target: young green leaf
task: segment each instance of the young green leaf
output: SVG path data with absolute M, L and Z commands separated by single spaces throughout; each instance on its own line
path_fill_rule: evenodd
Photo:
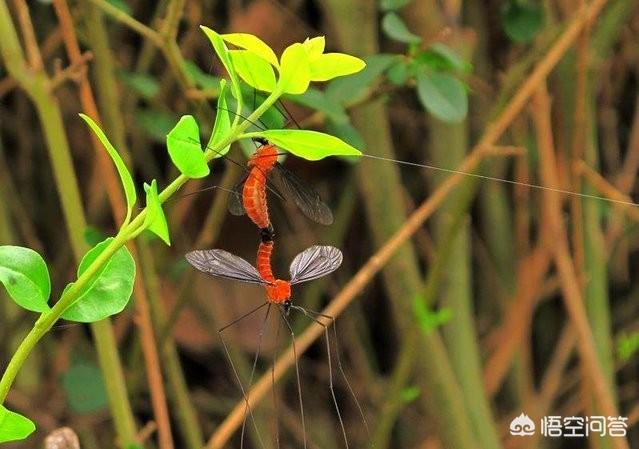
M 415 44 L 421 42 L 421 38 L 410 31 L 409 31 L 404 22 L 395 12 L 389 12 L 383 17 L 381 25 L 384 32 L 390 38 L 400 42 L 411 44 Z
M 231 121 L 229 115 L 226 97 L 226 83 L 223 79 L 220 85 L 220 94 L 218 98 L 216 117 L 212 133 L 207 146 L 208 149 L 214 148 L 225 138 L 226 138 L 231 128 Z M 220 157 L 226 154 L 230 148 L 230 144 L 225 147 L 226 148 L 217 149 L 214 158 Z
M 241 101 L 240 83 L 227 48 L 221 36 L 211 29 L 205 26 L 199 26 L 207 36 L 213 46 L 216 53 L 223 64 L 231 80 L 232 88 L 232 92 L 235 98 Z
M 425 304 L 424 299 L 421 295 L 417 295 L 413 301 L 413 312 L 417 321 L 424 331 L 428 333 L 449 322 L 453 314 L 451 308 L 443 308 L 437 311 L 432 310 Z
M 277 130 L 268 130 L 252 134 L 257 135 L 265 138 L 277 146 L 288 151 L 297 156 L 309 160 L 319 160 L 325 157 L 332 156 L 361 156 L 361 152 L 338 138 L 333 136 L 315 131 L 291 129 L 281 129 Z
M 466 116 L 468 108 L 468 101 L 466 89 L 462 83 L 456 78 L 446 73 L 430 72 L 428 73 L 420 73 L 417 77 L 417 88 L 418 96 L 421 102 L 428 111 L 436 117 L 443 121 L 451 123 L 456 123 L 462 121 Z
M 128 223 L 130 219 L 133 207 L 135 205 L 137 198 L 136 192 L 132 177 L 121 157 L 110 142 L 104 133 L 100 128 L 91 118 L 86 115 L 81 113 L 80 116 L 90 127 L 99 139 L 107 151 L 114 163 L 119 174 L 124 190 L 127 202 L 127 214 L 124 223 Z
M 170 240 L 167 222 L 162 207 L 158 194 L 157 185 L 156 180 L 152 180 L 151 185 L 144 183 L 144 189 L 146 193 L 146 201 L 147 211 L 144 223 L 144 227 L 158 236 L 168 245 L 170 246 Z
M 410 386 L 403 389 L 400 394 L 401 400 L 406 404 L 410 403 L 417 399 L 421 394 L 421 389 L 417 386 Z
M 0 405 L 0 443 L 22 440 L 24 439 L 34 432 L 36 427 L 34 423 L 29 419 Z
M 276 78 L 273 68 L 268 62 L 256 55 L 246 50 L 230 50 L 229 55 L 238 74 L 249 86 L 261 91 L 271 92 L 275 89 L 276 83 Z
M 86 323 L 98 321 L 122 311 L 131 297 L 135 275 L 135 263 L 126 246 L 121 246 L 109 259 L 106 263 L 90 280 L 84 290 L 72 305 L 65 310 L 61 317 L 67 320 Z M 86 253 L 78 268 L 78 277 L 82 275 L 92 263 L 105 249 L 113 239 L 112 237 L 100 243 Z M 68 284 L 65 291 L 72 285 Z
M 182 174 L 190 178 L 202 178 L 207 176 L 210 172 L 201 147 L 200 140 L 199 128 L 194 117 L 190 115 L 184 115 L 171 131 L 167 134 L 166 139 L 167 148 L 172 161 Z
M 108 398 L 102 373 L 96 365 L 87 361 L 80 361 L 72 364 L 68 371 L 63 374 L 62 379 L 62 383 L 70 408 L 74 411 L 81 414 L 87 414 L 96 412 L 107 407 L 108 403 Z
M 319 36 L 312 38 L 307 38 L 302 44 L 306 51 L 310 62 L 314 61 L 317 58 L 323 54 L 325 47 L 325 36 Z
M 48 301 L 51 289 L 49 273 L 45 261 L 38 253 L 28 248 L 13 246 L 0 246 L 0 283 L 4 284 L 9 295 L 18 305 L 27 310 L 35 312 L 43 312 L 49 310 Z
M 429 46 L 427 50 L 418 55 L 415 59 L 416 62 L 420 64 L 425 65 L 434 70 L 448 70 L 464 72 L 468 72 L 470 69 L 470 64 L 466 63 L 453 49 L 442 43 L 437 42 Z
M 306 91 L 310 83 L 310 68 L 307 54 L 303 44 L 295 43 L 285 49 L 281 57 L 280 66 L 280 76 L 278 82 L 278 87 L 283 93 L 296 94 L 300 94 Z
M 339 53 L 327 53 L 320 56 L 310 62 L 310 77 L 311 81 L 326 81 L 341 76 L 348 75 L 362 71 L 366 65 L 364 61 L 356 57 L 350 55 Z
M 279 67 L 277 57 L 273 50 L 264 42 L 255 35 L 244 33 L 231 33 L 221 35 L 222 39 L 238 47 L 246 50 L 275 67 Z
M 636 331 L 629 334 L 623 332 L 618 339 L 617 344 L 617 352 L 620 359 L 625 362 L 630 360 L 633 355 L 639 350 L 639 332 Z
M 517 43 L 526 43 L 532 40 L 535 36 L 542 28 L 544 24 L 544 13 L 543 9 L 540 5 L 532 4 L 521 1 L 516 1 L 510 0 L 503 4 L 501 12 L 501 18 L 505 33 L 513 41 Z

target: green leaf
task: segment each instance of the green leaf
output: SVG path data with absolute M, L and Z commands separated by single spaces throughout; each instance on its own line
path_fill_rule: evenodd
M 50 309 L 47 303 L 51 290 L 50 278 L 46 263 L 38 253 L 28 248 L 16 246 L 0 246 L 0 281 L 5 287 L 9 295 L 18 305 L 27 310 L 35 312 L 43 312 Z
M 65 310 L 61 317 L 67 320 L 86 323 L 98 321 L 122 311 L 131 297 L 135 275 L 135 263 L 127 248 L 123 246 L 116 251 L 102 267 L 89 281 L 80 295 L 73 304 Z M 78 270 L 78 277 L 82 275 L 86 270 L 105 249 L 114 238 L 110 237 L 87 252 L 80 263 Z M 65 291 L 72 285 L 68 284 Z
M 227 48 L 221 36 L 211 29 L 205 26 L 199 26 L 209 39 L 216 53 L 223 64 L 231 80 L 232 88 L 232 92 L 236 99 L 241 99 L 240 83 Z
M 325 47 L 325 36 L 319 36 L 312 38 L 307 38 L 302 44 L 306 51 L 308 56 L 309 62 L 312 62 L 322 55 L 324 51 Z
M 396 63 L 395 63 L 387 70 L 386 75 L 388 77 L 389 81 L 398 86 L 404 85 L 408 79 L 410 74 L 409 64 L 404 58 L 398 58 Z
M 243 49 L 247 50 L 254 55 L 267 62 L 272 66 L 279 67 L 277 57 L 273 50 L 264 42 L 255 35 L 244 33 L 231 33 L 221 35 L 223 40 Z
M 266 130 L 255 134 L 265 138 L 277 146 L 288 151 L 297 156 L 309 160 L 319 160 L 328 156 L 361 156 L 361 152 L 338 138 L 333 136 L 315 131 L 291 129 L 282 129 L 278 130 Z
M 24 439 L 34 432 L 36 428 L 35 424 L 29 419 L 0 405 L 0 443 L 22 440 Z
M 156 180 L 152 180 L 151 185 L 144 183 L 144 189 L 146 193 L 146 201 L 147 211 L 144 222 L 144 227 L 158 236 L 170 247 L 170 240 L 167 222 L 162 207 L 158 194 L 157 184 Z
M 421 389 L 417 386 L 410 386 L 405 388 L 401 391 L 400 396 L 401 400 L 406 404 L 410 403 L 417 399 L 421 394 Z
M 88 225 L 83 232 L 83 236 L 84 240 L 91 248 L 108 237 L 101 231 L 95 227 Z
M 415 59 L 415 61 L 422 65 L 425 65 L 434 70 L 446 70 L 468 72 L 471 66 L 461 59 L 461 58 L 453 49 L 442 43 L 434 43 L 425 51 L 418 55 Z
M 108 404 L 108 398 L 101 370 L 93 363 L 83 361 L 74 363 L 62 377 L 62 384 L 66 394 L 67 400 L 71 409 L 80 414 L 89 414 L 106 408 Z
M 366 67 L 360 72 L 351 76 L 337 79 L 330 82 L 325 91 L 326 95 L 333 101 L 343 105 L 348 105 L 357 102 L 364 98 L 383 72 L 394 62 L 397 60 L 397 56 L 389 54 L 379 54 L 364 58 Z
M 221 141 L 227 137 L 231 128 L 231 124 L 226 97 L 226 82 L 223 80 L 220 87 L 220 94 L 218 98 L 216 117 L 212 133 L 207 146 L 207 150 L 212 151 L 211 149 L 216 147 Z M 230 148 L 230 144 L 225 147 L 225 148 L 217 150 L 214 158 L 220 157 L 226 154 Z
M 397 10 L 402 8 L 411 2 L 413 0 L 381 0 L 380 3 L 380 8 L 384 11 L 392 11 Z
M 212 90 L 220 90 L 220 85 L 221 79 L 217 77 L 208 74 L 204 72 L 193 62 L 189 60 L 184 60 L 184 69 L 191 80 L 199 87 L 203 89 Z
M 341 76 L 348 75 L 362 71 L 366 65 L 363 60 L 350 55 L 339 53 L 329 53 L 321 55 L 310 63 L 310 77 L 311 81 L 326 81 Z
M 166 143 L 171 160 L 181 173 L 190 178 L 196 179 L 206 177 L 210 172 L 200 142 L 199 128 L 194 117 L 190 115 L 184 115 L 166 137 Z
M 124 223 L 128 223 L 130 219 L 133 207 L 135 205 L 137 198 L 136 192 L 132 177 L 121 157 L 110 142 L 104 133 L 100 128 L 91 118 L 84 114 L 80 113 L 80 117 L 86 122 L 99 139 L 107 151 L 114 163 L 119 174 L 125 193 L 127 204 L 127 214 Z
M 521 1 L 513 0 L 507 2 L 502 6 L 501 15 L 502 25 L 507 36 L 513 41 L 519 43 L 526 43 L 532 40 L 535 36 L 542 28 L 544 24 L 544 12 L 541 5 L 532 4 Z
M 630 334 L 622 333 L 618 339 L 617 346 L 617 350 L 620 360 L 625 362 L 630 360 L 635 353 L 639 350 L 639 332 L 634 332 Z
M 287 99 L 325 114 L 329 119 L 335 122 L 343 122 L 348 121 L 348 117 L 342 105 L 336 102 L 328 96 L 322 91 L 310 87 L 307 91 L 299 95 L 286 96 Z
M 276 83 L 276 78 L 273 68 L 268 62 L 256 55 L 246 50 L 230 50 L 229 54 L 236 70 L 239 75 L 249 86 L 262 91 L 271 92 L 275 89 Z
M 303 44 L 295 43 L 285 49 L 281 57 L 280 68 L 280 76 L 278 82 L 278 86 L 283 93 L 296 94 L 300 94 L 306 91 L 310 83 L 310 68 L 307 54 Z
M 331 134 L 341 139 L 355 148 L 365 148 L 365 143 L 363 137 L 355 127 L 349 121 L 341 122 L 334 122 L 329 120 L 327 124 L 327 131 Z
M 164 111 L 148 108 L 146 109 L 140 109 L 136 111 L 135 118 L 137 123 L 150 137 L 159 142 L 165 143 L 167 134 L 168 134 L 178 120 L 176 115 Z
M 128 15 L 132 15 L 132 11 L 131 8 L 125 0 L 106 0 L 113 6 L 114 6 L 123 12 Z
M 421 102 L 428 111 L 436 117 L 445 122 L 454 123 L 460 122 L 466 117 L 468 108 L 468 102 L 467 93 L 465 87 L 458 79 L 446 73 L 431 72 L 427 73 L 418 74 L 417 79 L 417 88 L 418 96 Z
M 147 74 L 130 72 L 122 70 L 118 74 L 124 83 L 143 97 L 149 99 L 154 97 L 159 92 L 160 84 L 157 79 Z
M 449 322 L 453 314 L 451 308 L 443 308 L 437 311 L 431 310 L 428 308 L 422 295 L 417 295 L 413 301 L 413 313 L 419 324 L 422 327 L 423 331 L 428 333 Z
M 383 17 L 381 25 L 384 32 L 390 38 L 400 42 L 411 44 L 415 44 L 421 42 L 421 38 L 409 31 L 402 19 L 394 12 L 389 12 Z

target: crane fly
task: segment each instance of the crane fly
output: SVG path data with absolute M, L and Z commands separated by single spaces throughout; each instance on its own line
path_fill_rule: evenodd
M 269 181 L 276 185 L 276 193 L 285 199 L 293 201 L 305 216 L 317 223 L 325 225 L 333 224 L 333 216 L 329 207 L 321 200 L 320 195 L 277 161 L 278 153 L 277 148 L 264 139 L 258 138 L 254 141 L 260 144 L 247 163 L 248 172 L 244 178 L 235 188 L 229 199 L 229 211 L 234 215 L 241 215 L 246 214 L 262 232 L 272 232 L 266 196 Z
M 258 346 L 249 380 L 249 388 L 252 382 L 260 352 L 264 329 L 272 306 L 276 306 L 293 339 L 293 351 L 296 362 L 296 377 L 304 446 L 306 449 L 306 427 L 304 415 L 301 384 L 293 329 L 287 318 L 291 310 L 299 311 L 314 322 L 323 327 L 328 358 L 330 392 L 340 425 L 346 448 L 349 448 L 346 432 L 334 388 L 331 348 L 327 324 L 323 323 L 319 318 L 329 319 L 335 333 L 336 357 L 338 368 L 357 407 L 365 422 L 362 409 L 346 376 L 340 359 L 334 317 L 309 310 L 303 307 L 293 304 L 291 297 L 291 286 L 317 279 L 327 275 L 339 268 L 343 259 L 341 251 L 335 247 L 316 245 L 308 248 L 297 255 L 290 265 L 290 280 L 277 279 L 271 270 L 271 259 L 274 243 L 271 239 L 259 243 L 256 267 L 244 259 L 222 249 L 197 250 L 187 253 L 185 257 L 190 264 L 198 270 L 210 276 L 261 285 L 265 288 L 266 302 L 218 330 L 227 357 L 246 402 L 245 413 L 241 436 L 241 446 L 243 448 L 245 425 L 248 412 L 252 414 L 244 387 L 232 361 L 222 333 L 231 326 L 267 306 L 259 336 Z

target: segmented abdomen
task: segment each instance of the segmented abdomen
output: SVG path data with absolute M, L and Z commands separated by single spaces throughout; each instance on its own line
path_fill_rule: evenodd
M 271 256 L 274 244 L 272 240 L 268 242 L 260 242 L 258 249 L 257 256 L 256 266 L 259 273 L 264 280 L 268 282 L 274 282 L 275 280 L 274 276 L 272 272 L 271 263 Z
M 258 168 L 253 168 L 250 172 L 243 189 L 243 204 L 246 211 L 247 215 L 260 229 L 269 227 L 270 222 L 266 197 L 266 175 Z

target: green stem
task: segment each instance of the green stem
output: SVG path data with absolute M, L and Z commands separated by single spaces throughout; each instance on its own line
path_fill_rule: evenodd
M 75 302 L 91 280 L 107 262 L 115 252 L 144 228 L 144 221 L 147 212 L 146 207 L 125 227 L 118 234 L 105 249 L 65 292 L 53 308 L 46 312 L 42 313 L 36 323 L 12 357 L 0 381 L 0 404 L 4 401 L 13 382 L 22 365 L 39 340 L 47 333 L 68 307 Z M 218 153 L 220 149 L 230 144 L 272 105 L 276 102 L 280 94 L 276 91 L 271 94 L 247 119 L 238 125 L 214 148 L 205 153 L 206 161 L 210 162 Z M 189 180 L 185 175 L 180 175 L 159 194 L 160 201 L 164 202 L 169 198 L 183 185 Z M 74 195 L 72 190 L 68 192 L 61 192 L 61 198 L 77 198 L 77 205 L 81 204 L 77 190 Z M 83 214 L 66 214 L 67 223 L 75 223 Z M 74 247 L 82 248 L 83 244 L 78 232 L 70 232 L 71 236 L 78 234 Z M 85 225 L 76 223 L 75 225 L 70 225 L 70 229 L 83 229 Z M 0 23 L 2 23 L 2 15 L 4 3 L 0 3 Z M 52 158 L 53 161 L 64 159 L 61 155 L 57 155 Z M 64 186 L 68 184 L 61 181 L 60 186 Z M 68 167 L 72 166 L 69 159 Z M 76 251 L 79 256 L 83 253 Z

